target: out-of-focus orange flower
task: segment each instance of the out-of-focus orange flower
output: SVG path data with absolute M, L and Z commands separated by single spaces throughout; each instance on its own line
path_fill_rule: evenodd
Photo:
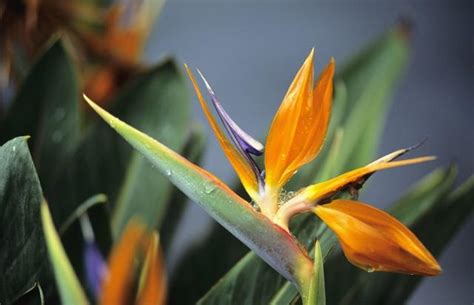
M 103 104 L 111 98 L 118 87 L 122 85 L 140 69 L 139 64 L 139 60 L 146 40 L 151 30 L 154 21 L 158 13 L 163 2 L 162 0 L 147 0 L 143 1 L 129 1 L 126 6 L 122 3 L 118 3 L 110 7 L 105 17 L 105 22 L 103 31 L 99 33 L 91 32 L 84 36 L 87 44 L 98 56 L 101 60 L 101 64 L 91 68 L 87 73 L 90 76 L 85 80 L 84 92 L 89 96 L 100 103 Z
M 127 227 L 122 237 L 116 246 L 112 250 L 109 259 L 107 271 L 104 275 L 99 287 L 96 287 L 99 304 L 104 305 L 120 305 L 131 304 L 132 300 L 137 300 L 132 303 L 138 305 L 147 305 L 151 304 L 158 305 L 164 304 L 166 299 L 166 280 L 163 261 L 159 246 L 159 238 L 157 232 L 149 233 L 141 224 L 132 221 Z M 139 279 L 138 289 L 135 297 L 134 290 L 134 280 L 136 279 L 137 259 L 140 255 L 144 257 Z M 93 272 L 94 268 L 88 268 Z
M 338 235 L 349 260 L 359 267 L 376 271 L 388 271 L 427 275 L 435 275 L 441 270 L 435 259 L 408 229 L 386 213 L 366 205 L 345 201 L 338 201 L 328 204 L 339 193 L 347 189 L 358 189 L 370 175 L 381 170 L 428 161 L 434 157 L 423 157 L 397 161 L 393 161 L 413 148 L 397 150 L 365 166 L 348 172 L 327 181 L 309 186 L 297 191 L 294 197 L 282 200 L 280 195 L 284 186 L 300 167 L 313 160 L 319 154 L 325 138 L 331 110 L 335 62 L 332 58 L 313 87 L 313 65 L 314 51 L 312 50 L 293 80 L 272 122 L 265 147 L 241 129 L 227 114 L 218 100 L 216 94 L 202 74 L 198 71 L 210 95 L 215 109 L 228 135 L 222 130 L 203 97 L 198 85 L 190 69 L 185 66 L 205 114 L 224 152 L 240 179 L 247 192 L 264 215 L 287 231 L 290 219 L 297 214 L 315 211 Z M 264 154 L 264 169 L 260 168 L 253 158 Z M 363 217 L 364 212 L 370 214 Z
M 139 61 L 145 42 L 164 1 L 160 0 L 148 0 L 116 1 L 108 7 L 103 6 L 100 1 L 96 3 L 88 1 L 73 0 L 67 1 L 45 0 L 5 0 L 0 2 L 0 58 L 2 70 L 0 73 L 8 76 L 0 78 L 0 88 L 14 86 L 21 81 L 22 73 L 18 67 L 24 67 L 32 62 L 48 40 L 58 32 L 69 37 L 75 53 L 74 58 L 79 61 L 83 90 L 98 101 L 103 102 L 110 99 L 123 84 L 140 70 Z

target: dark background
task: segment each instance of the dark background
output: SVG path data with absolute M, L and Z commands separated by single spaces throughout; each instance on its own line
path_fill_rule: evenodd
M 378 173 L 361 196 L 361 200 L 382 207 L 387 206 L 407 190 L 411 184 L 438 166 L 456 163 L 459 170 L 458 183 L 474 173 L 474 125 L 472 119 L 474 115 L 474 16 L 473 1 L 222 1 L 170 1 L 166 3 L 147 49 L 147 59 L 155 61 L 164 54 L 173 54 L 193 67 L 199 67 L 205 74 L 219 96 L 226 109 L 241 126 L 256 137 L 265 135 L 274 114 L 295 73 L 311 48 L 315 46 L 317 74 L 333 55 L 339 65 L 362 46 L 395 23 L 401 15 L 411 17 L 415 26 L 412 44 L 413 50 L 410 65 L 398 88 L 388 117 L 379 153 L 383 154 L 416 143 L 425 136 L 429 136 L 429 141 L 412 155 L 433 154 L 438 156 L 437 162 Z M 427 304 L 473 304 L 474 300 L 474 218 L 472 218 L 450 245 L 439 260 L 445 272 L 439 277 L 426 279 L 410 301 L 410 305 Z M 180 241 L 175 247 L 176 254 L 203 232 L 209 219 L 195 204 L 187 213 L 186 230 L 182 230 Z M 204 166 L 227 182 L 233 181 L 233 172 L 214 138 L 209 136 L 210 149 L 205 158 Z M 193 95 L 195 119 L 208 126 Z

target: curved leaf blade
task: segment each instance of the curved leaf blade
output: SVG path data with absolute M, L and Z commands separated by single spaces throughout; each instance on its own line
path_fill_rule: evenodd
M 68 259 L 57 232 L 54 225 L 47 203 L 44 200 L 41 206 L 41 214 L 46 242 L 48 249 L 50 260 L 52 264 L 61 299 L 63 304 L 80 305 L 88 305 L 89 303 L 77 277 Z

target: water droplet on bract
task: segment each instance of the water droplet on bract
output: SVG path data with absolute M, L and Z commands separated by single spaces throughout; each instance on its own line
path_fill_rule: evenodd
M 375 268 L 371 267 L 372 268 L 368 268 L 367 271 L 369 273 L 373 273 L 375 270 Z
M 280 193 L 279 194 L 278 201 L 278 205 L 281 206 L 291 199 L 296 196 L 296 192 L 292 191 L 286 191 L 285 189 L 281 189 Z
M 16 150 L 16 146 L 13 146 L 12 149 L 15 153 Z
M 61 131 L 55 131 L 54 133 L 53 131 L 52 138 L 53 142 L 58 143 L 63 139 L 63 133 L 62 135 Z
M 57 108 L 54 113 L 53 116 L 56 121 L 58 121 L 62 120 L 65 116 L 66 113 L 64 109 L 62 108 Z
M 168 168 L 165 172 L 166 176 L 171 177 L 173 173 L 173 171 L 169 169 Z
M 252 200 L 251 203 L 252 207 L 258 212 L 260 212 L 260 208 L 258 204 L 256 204 L 258 203 Z
M 216 188 L 215 184 L 213 182 L 209 181 L 207 181 L 206 183 L 205 181 L 204 188 L 204 192 L 207 194 L 209 194 L 213 192 Z

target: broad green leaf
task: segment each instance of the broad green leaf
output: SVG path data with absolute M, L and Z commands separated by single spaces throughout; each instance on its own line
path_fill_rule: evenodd
M 95 120 L 85 132 L 83 139 L 71 158 L 63 169 L 50 193 L 47 194 L 53 216 L 61 223 L 75 210 L 78 205 L 94 194 L 105 193 L 109 199 L 113 217 L 112 219 L 114 236 L 118 237 L 128 219 L 134 216 L 141 217 L 149 226 L 157 226 L 161 221 L 172 191 L 172 186 L 164 176 L 159 174 L 140 154 L 136 152 L 109 128 Z M 126 119 L 152 135 L 173 149 L 181 150 L 186 141 L 189 119 L 188 95 L 183 77 L 172 60 L 166 59 L 155 67 L 139 76 L 124 89 L 113 103 L 113 113 Z
M 156 166 L 159 171 L 163 174 L 191 199 L 196 202 L 217 221 L 266 261 L 270 265 L 286 278 L 294 282 L 304 283 L 310 272 L 312 264 L 310 259 L 289 234 L 270 221 L 266 217 L 254 210 L 250 204 L 239 197 L 213 175 L 188 161 L 165 146 L 143 133 L 116 118 L 92 102 L 88 101 L 92 108 L 114 129 Z
M 18 91 L 4 123 L 0 128 L 0 138 L 2 142 L 17 136 L 31 135 L 30 146 L 46 194 L 48 191 L 49 184 L 77 143 L 79 138 L 80 116 L 78 105 L 78 89 L 74 66 L 67 53 L 64 42 L 59 39 L 54 39 L 32 68 Z
M 18 137 L 6 143 L 0 147 L 0 243 L 1 247 L 0 256 L 0 303 L 8 305 L 29 290 L 39 279 L 39 275 L 45 260 L 46 249 L 41 228 L 40 205 L 42 198 L 42 190 L 28 148 L 27 137 Z
M 383 124 L 384 111 L 388 105 L 389 95 L 396 82 L 407 59 L 408 49 L 406 38 L 401 33 L 399 28 L 383 36 L 360 53 L 347 65 L 337 72 L 337 79 L 333 110 L 328 137 L 326 141 L 326 148 L 321 152 L 319 159 L 301 170 L 302 174 L 289 185 L 289 189 L 295 189 L 320 180 L 330 174 L 335 175 L 341 172 L 352 169 L 357 165 L 354 161 L 367 163 L 373 160 L 378 141 L 373 140 L 364 147 L 358 145 L 362 138 L 378 136 Z M 244 287 L 256 278 L 261 283 L 260 276 L 256 272 L 267 274 L 267 270 L 258 267 L 260 263 L 258 259 L 246 259 L 247 267 L 239 266 L 241 274 L 236 271 L 237 265 L 218 282 L 206 295 L 201 301 L 218 299 L 220 295 L 219 304 L 236 304 L 241 300 L 243 304 L 253 299 L 252 292 L 257 294 L 258 301 L 251 304 L 267 304 L 271 299 L 275 300 L 275 295 L 287 295 L 275 287 L 281 286 L 281 280 L 274 273 L 273 280 L 270 275 L 265 278 L 265 285 L 273 288 L 260 291 L 255 291 L 248 290 L 248 296 L 236 295 L 235 303 L 229 303 L 225 296 L 233 293 L 231 289 L 239 289 L 233 287 Z M 313 245 L 317 236 L 331 240 L 326 244 L 322 243 L 322 249 L 326 252 L 334 246 L 336 240 L 334 235 L 312 215 L 299 217 L 293 221 L 291 230 L 306 247 Z M 344 130 L 343 139 L 337 150 L 337 160 L 334 162 L 330 144 L 339 126 Z M 296 294 L 294 289 L 284 286 L 281 288 Z M 377 129 L 374 134 L 369 128 Z M 206 256 L 206 251 L 200 255 Z M 288 299 L 294 299 L 290 294 Z
M 44 232 L 49 255 L 51 263 L 52 263 L 55 276 L 61 299 L 63 304 L 78 305 L 87 305 L 89 303 L 76 275 L 67 257 L 58 234 L 54 226 L 54 224 L 46 202 L 41 203 L 41 214 Z
M 343 254 L 339 251 L 332 256 L 326 265 L 326 279 L 327 299 L 330 304 L 357 304 L 361 303 L 366 304 L 403 304 L 404 301 L 392 303 L 384 303 L 390 299 L 386 296 L 390 294 L 397 294 L 401 291 L 395 288 L 397 282 L 403 283 L 407 280 L 412 281 L 415 279 L 418 281 L 420 277 L 402 275 L 386 273 L 367 273 L 349 264 Z M 436 251 L 431 247 L 428 239 L 419 234 L 416 228 L 418 226 L 423 226 L 433 234 L 437 234 L 438 229 L 434 230 L 432 225 L 428 225 L 424 220 L 444 202 L 452 186 L 456 172 L 452 169 L 435 171 L 419 182 L 388 211 L 402 222 L 411 228 L 424 244 L 436 255 Z M 344 278 L 339 275 L 344 273 Z M 435 228 L 439 228 L 440 223 Z
M 170 282 L 170 304 L 194 304 L 208 291 L 211 286 L 231 268 L 248 252 L 248 248 L 216 222 L 212 222 L 208 232 L 203 238 L 186 251 L 183 256 L 178 262 L 176 270 L 173 273 Z M 265 263 L 253 254 L 254 258 L 261 262 L 262 268 L 267 268 Z M 268 268 L 270 274 L 278 274 L 270 268 Z M 259 286 L 265 286 L 265 281 L 259 281 Z M 247 285 L 252 285 L 252 280 Z M 185 294 L 181 291 L 188 291 Z M 188 271 L 193 269 L 193 273 Z
M 324 270 L 324 261 L 321 248 L 319 241 L 317 241 L 314 250 L 314 260 L 313 277 L 311 281 L 309 296 L 308 305 L 325 305 L 326 303 L 325 293 Z
M 348 168 L 355 168 L 372 161 L 379 144 L 390 100 L 397 83 L 407 63 L 409 50 L 405 29 L 400 26 L 378 41 L 358 58 L 344 68 L 339 74 L 346 84 L 347 92 L 348 106 L 343 127 L 345 131 L 345 138 L 340 149 L 342 153 L 339 159 L 340 171 L 344 171 Z

